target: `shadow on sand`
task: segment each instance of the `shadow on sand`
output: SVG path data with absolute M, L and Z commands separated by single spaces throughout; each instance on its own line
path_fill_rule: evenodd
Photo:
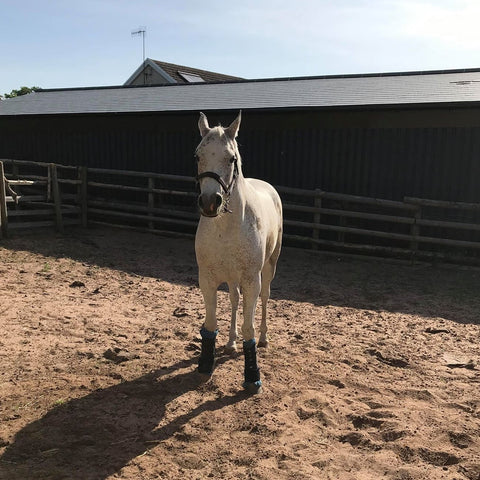
M 173 400 L 192 390 L 209 388 L 193 368 L 194 360 L 185 360 L 164 369 L 153 372 L 128 382 L 94 392 L 84 397 L 72 400 L 53 409 L 42 418 L 28 425 L 17 434 L 13 443 L 9 445 L 0 460 L 0 478 L 12 480 L 46 479 L 101 480 L 117 472 L 134 458 L 141 455 L 153 446 L 172 437 L 188 422 L 204 412 L 219 410 L 249 397 L 243 391 L 203 402 L 168 423 L 164 421 L 167 405 Z M 218 363 L 223 363 L 231 357 L 218 357 Z

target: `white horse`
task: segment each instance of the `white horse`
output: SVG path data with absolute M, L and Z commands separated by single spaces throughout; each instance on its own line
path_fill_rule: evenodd
M 206 315 L 201 331 L 202 347 L 198 369 L 200 373 L 211 375 L 214 367 L 215 341 L 218 332 L 216 315 L 217 289 L 225 281 L 228 285 L 232 309 L 229 339 L 226 350 L 232 352 L 236 350 L 237 330 L 237 312 L 241 290 L 243 297 L 243 322 L 242 331 L 245 360 L 245 379 L 244 388 L 252 392 L 259 392 L 261 385 L 260 375 L 257 363 L 254 318 L 259 295 L 262 302 L 262 317 L 260 331 L 259 346 L 267 346 L 267 301 L 270 295 L 270 284 L 274 276 L 282 239 L 282 205 L 279 195 L 271 185 L 262 180 L 243 177 L 241 159 L 236 141 L 241 119 L 241 112 L 228 128 L 218 127 L 210 128 L 206 116 L 201 112 L 198 124 L 202 139 L 196 150 L 198 165 L 198 180 L 201 192 L 197 200 L 201 215 L 196 234 L 195 248 L 199 272 L 199 284 L 205 301 Z

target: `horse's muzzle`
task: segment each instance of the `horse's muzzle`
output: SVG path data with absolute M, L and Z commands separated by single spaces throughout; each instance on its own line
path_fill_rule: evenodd
M 200 194 L 198 198 L 198 204 L 200 212 L 203 216 L 210 217 L 216 217 L 220 212 L 221 207 L 223 203 L 223 198 L 221 194 L 217 193 L 211 195 L 205 194 Z

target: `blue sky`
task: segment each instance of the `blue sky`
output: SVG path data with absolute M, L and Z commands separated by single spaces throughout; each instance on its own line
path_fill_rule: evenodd
M 142 42 L 140 37 L 132 37 L 131 32 L 140 26 L 147 26 L 146 55 L 151 58 L 247 78 L 291 77 L 315 75 L 465 68 L 480 68 L 480 2 L 473 0 L 241 0 L 234 1 L 206 0 L 47 0 L 43 2 L 28 0 L 0 0 L 0 95 L 23 85 L 47 88 L 116 85 L 123 83 L 142 62 Z

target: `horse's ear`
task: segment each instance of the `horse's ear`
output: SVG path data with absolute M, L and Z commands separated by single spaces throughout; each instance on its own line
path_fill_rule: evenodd
M 233 140 L 237 137 L 241 121 L 241 111 L 240 111 L 237 117 L 231 124 L 229 127 L 225 129 L 225 133 Z
M 210 130 L 210 129 L 206 115 L 202 112 L 200 112 L 200 117 L 198 123 L 199 130 L 202 137 L 204 137 Z

